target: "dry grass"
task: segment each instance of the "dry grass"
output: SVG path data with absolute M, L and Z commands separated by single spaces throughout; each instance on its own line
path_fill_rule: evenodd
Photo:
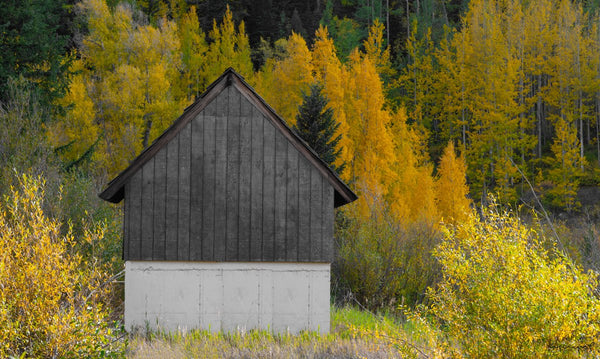
M 133 339 L 131 343 L 128 358 L 144 359 L 157 358 L 301 358 L 399 358 L 403 357 L 398 351 L 392 348 L 375 348 L 365 340 L 330 340 L 318 338 L 311 340 L 298 340 L 294 338 L 287 340 L 270 340 L 269 335 L 262 335 L 263 339 L 254 345 L 248 346 L 246 341 L 232 341 L 225 338 L 216 338 L 207 336 L 203 338 L 193 334 L 188 334 L 182 341 L 173 341 L 157 338 L 150 340 L 138 338 Z
M 306 332 L 296 335 L 275 335 L 265 331 L 256 331 L 229 333 L 211 333 L 207 331 L 192 331 L 188 333 L 150 333 L 145 336 L 137 335 L 130 338 L 128 348 L 127 357 L 132 359 L 153 358 L 374 358 L 412 358 L 423 357 L 426 351 L 429 357 L 435 357 L 436 349 L 419 349 L 435 347 L 435 339 L 430 338 L 430 333 L 419 328 L 417 324 L 407 322 L 401 323 L 391 317 L 377 317 L 354 309 L 345 308 L 332 311 L 332 333 L 324 335 Z

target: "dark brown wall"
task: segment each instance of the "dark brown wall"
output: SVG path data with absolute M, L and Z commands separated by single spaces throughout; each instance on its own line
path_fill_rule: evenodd
M 332 262 L 333 251 L 334 189 L 315 167 L 233 86 L 228 86 L 166 146 L 133 175 L 125 186 L 124 260 L 243 261 Z

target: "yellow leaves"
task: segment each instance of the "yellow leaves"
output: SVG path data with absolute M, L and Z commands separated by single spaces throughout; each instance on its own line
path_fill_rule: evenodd
M 434 253 L 442 266 L 443 280 L 437 289 L 432 289 L 427 293 L 433 303 L 432 313 L 447 324 L 448 334 L 458 340 L 462 351 L 466 356 L 493 357 L 500 355 L 506 357 L 549 357 L 582 355 L 588 350 L 596 350 L 598 344 L 598 311 L 600 303 L 592 291 L 597 282 L 596 275 L 584 272 L 559 252 L 554 250 L 548 251 L 546 239 L 524 224 L 515 216 L 493 205 L 482 210 L 482 220 L 472 215 L 466 222 L 444 228 L 445 238 Z
M 438 172 L 439 177 L 435 184 L 436 196 L 436 205 L 443 219 L 449 223 L 458 223 L 464 221 L 468 216 L 470 212 L 470 201 L 467 197 L 469 192 L 469 189 L 466 183 L 466 166 L 463 157 L 456 157 L 454 146 L 451 141 L 444 151 L 440 160 Z
M 0 357 L 24 355 L 30 357 L 94 356 L 111 334 L 104 321 L 106 314 L 94 298 L 86 300 L 91 290 L 95 290 L 105 275 L 99 271 L 82 273 L 81 258 L 68 252 L 75 241 L 71 234 L 61 235 L 59 223 L 46 217 L 42 211 L 42 200 L 44 196 L 44 181 L 23 175 L 20 179 L 19 188 L 13 188 L 0 207 L 0 288 L 0 343 Z M 101 231 L 90 235 L 102 235 Z
M 369 58 L 376 66 L 379 74 L 388 76 L 393 74 L 394 72 L 391 66 L 390 57 L 389 46 L 384 46 L 383 34 L 384 30 L 384 25 L 376 18 L 374 22 L 370 28 L 368 37 L 366 41 L 364 41 L 365 52 L 365 56 Z
M 290 126 L 294 124 L 296 116 L 298 112 L 298 107 L 302 102 L 302 93 L 308 90 L 309 86 L 314 82 L 313 74 L 312 55 L 306 44 L 304 38 L 300 35 L 293 32 L 285 43 L 285 57 L 279 61 L 268 60 L 266 66 L 263 70 L 262 80 L 257 90 L 263 95 L 267 101 L 286 121 Z M 273 75 L 266 75 L 265 72 L 269 72 Z
M 579 177 L 583 173 L 582 169 L 585 162 L 579 155 L 579 148 L 580 144 L 577 135 L 577 131 L 571 114 L 567 114 L 564 119 L 560 117 L 556 122 L 556 134 L 551 148 L 556 160 L 554 167 L 549 172 L 549 177 L 553 182 L 555 186 L 548 193 L 553 205 L 564 207 L 569 211 L 577 207 L 576 197 L 579 184 Z
M 250 59 L 250 50 L 249 41 L 245 31 L 245 26 L 243 22 L 240 23 L 236 32 L 232 14 L 228 5 L 222 21 L 218 26 L 216 20 L 213 21 L 213 28 L 209 35 L 211 42 L 208 49 L 204 71 L 207 81 L 206 85 L 214 81 L 228 67 L 232 67 L 243 75 L 248 80 L 252 79 L 253 73 L 252 63 Z
M 184 67 L 184 74 L 181 75 L 180 88 L 186 98 L 192 98 L 199 95 L 207 85 L 205 76 L 202 69 L 206 60 L 206 53 L 208 50 L 208 46 L 206 42 L 206 37 L 201 28 L 197 16 L 196 9 L 193 5 L 187 13 L 181 19 L 179 29 L 179 36 L 181 48 L 182 63 Z
M 88 82 L 81 72 L 84 68 L 84 64 L 81 60 L 77 60 L 72 63 L 71 71 L 76 74 L 72 76 L 70 85 L 64 97 L 57 102 L 62 106 L 68 109 L 66 117 L 66 122 L 57 122 L 50 127 L 47 133 L 50 142 L 54 147 L 58 147 L 62 145 L 70 144 L 67 152 L 63 152 L 68 160 L 75 160 L 79 155 L 87 150 L 97 139 L 99 135 L 99 130 L 94 121 L 95 116 L 94 112 L 95 110 L 94 103 L 88 94 Z

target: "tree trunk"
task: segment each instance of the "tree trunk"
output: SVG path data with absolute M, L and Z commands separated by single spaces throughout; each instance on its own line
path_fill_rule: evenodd
M 390 31 L 389 12 L 389 0 L 386 0 L 386 6 L 387 10 L 386 15 L 386 21 L 387 39 L 387 46 L 390 46 Z
M 445 4 L 445 0 L 441 0 L 442 11 L 444 19 L 446 25 L 449 26 L 449 22 L 448 18 L 447 11 Z
M 407 42 L 410 38 L 410 21 L 409 4 L 409 0 L 406 0 L 406 10 L 407 28 Z

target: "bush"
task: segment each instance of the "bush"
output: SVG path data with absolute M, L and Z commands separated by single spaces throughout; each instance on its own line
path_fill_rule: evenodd
M 336 232 L 338 254 L 332 268 L 334 296 L 341 302 L 347 301 L 349 296 L 371 310 L 392 309 L 399 303 L 413 305 L 422 301 L 425 297 L 426 288 L 434 284 L 439 277 L 439 271 L 430 252 L 440 240 L 439 230 L 432 224 L 424 221 L 402 224 L 396 221 L 384 210 L 376 210 L 370 219 L 346 218 L 346 224 Z
M 428 291 L 428 296 L 431 300 L 431 311 L 445 328 L 449 337 L 466 357 L 571 357 L 598 352 L 600 328 L 600 301 L 594 291 L 597 286 L 597 276 L 591 272 L 586 273 L 555 248 L 547 249 L 548 243 L 541 232 L 525 225 L 511 212 L 503 212 L 492 202 L 491 207 L 483 209 L 481 219 L 471 216 L 467 222 L 444 228 L 444 239 L 433 254 L 441 264 L 443 279 L 437 287 Z
M 22 175 L 18 189 L 11 188 L 0 209 L 0 357 L 14 356 L 37 357 L 98 357 L 114 355 L 113 332 L 105 318 L 109 313 L 101 304 L 106 276 L 103 272 L 83 262 L 82 257 L 70 250 L 75 241 L 70 231 L 65 235 L 61 235 L 59 222 L 48 218 L 43 212 L 44 188 L 43 181 Z M 92 242 L 102 238 L 103 228 L 98 228 L 92 231 L 86 230 L 82 240 Z

